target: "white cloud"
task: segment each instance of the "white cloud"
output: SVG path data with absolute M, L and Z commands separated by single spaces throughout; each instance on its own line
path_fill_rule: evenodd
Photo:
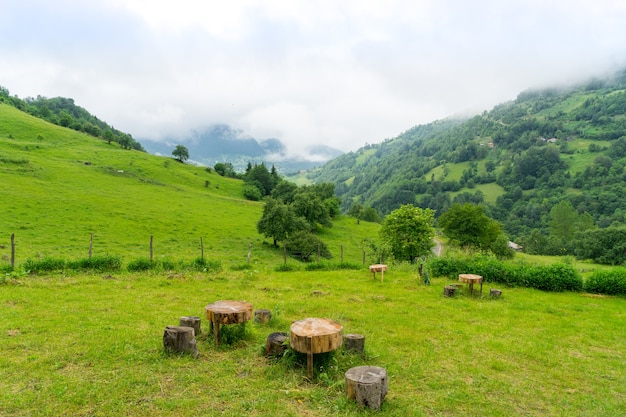
M 513 97 L 526 88 L 570 82 L 626 65 L 626 39 L 623 35 L 626 5 L 612 0 L 580 1 L 548 0 L 459 2 L 426 0 L 366 1 L 240 0 L 235 2 L 190 0 L 167 2 L 159 0 L 60 1 L 6 0 L 0 7 L 0 56 L 0 84 L 21 97 L 38 95 L 70 97 L 102 119 L 138 138 L 180 136 L 207 125 L 225 123 L 259 138 L 274 137 L 283 140 L 294 154 L 316 143 L 350 150 L 394 136 L 412 126 L 469 110 L 480 111 Z

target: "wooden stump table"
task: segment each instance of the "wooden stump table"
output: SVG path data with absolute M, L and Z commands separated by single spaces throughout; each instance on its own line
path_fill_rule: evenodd
M 253 314 L 253 304 L 243 301 L 221 300 L 208 305 L 205 308 L 207 318 L 213 328 L 216 346 L 219 344 L 219 339 L 220 325 L 229 324 L 242 324 L 250 320 Z
M 309 379 L 313 379 L 313 355 L 333 351 L 342 345 L 342 325 L 329 319 L 321 318 L 307 318 L 292 323 L 290 330 L 290 346 L 298 352 L 307 354 L 307 366 Z
M 381 273 L 381 282 L 383 282 L 384 278 L 384 273 L 387 269 L 387 265 L 383 264 L 374 264 L 369 266 L 370 273 L 371 272 L 372 272 L 374 279 L 377 271 Z
M 467 283 L 469 284 L 470 294 L 473 294 L 473 284 L 476 283 L 480 283 L 480 292 L 482 296 L 482 285 L 483 277 L 479 275 L 471 274 L 459 274 L 459 281 L 463 283 Z

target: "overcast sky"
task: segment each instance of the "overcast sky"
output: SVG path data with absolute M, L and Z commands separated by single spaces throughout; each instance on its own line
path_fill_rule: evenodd
M 69 97 L 96 116 L 139 140 L 143 138 L 183 137 L 193 130 L 222 122 L 256 138 L 279 138 L 296 154 L 309 145 L 326 144 L 348 152 L 369 143 L 378 143 L 414 126 L 453 115 L 487 110 L 526 89 L 566 83 L 601 75 L 626 65 L 626 0 L 380 0 L 218 0 L 0 0 L 0 84 L 17 96 Z

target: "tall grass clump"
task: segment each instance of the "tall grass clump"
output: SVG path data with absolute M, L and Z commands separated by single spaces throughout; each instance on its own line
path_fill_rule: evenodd
M 96 256 L 68 262 L 66 267 L 76 270 L 90 270 L 102 272 L 120 271 L 122 262 L 120 256 L 106 255 Z
M 27 259 L 23 265 L 23 269 L 31 273 L 36 274 L 50 272 L 64 271 L 66 263 L 64 259 L 49 257 L 45 257 L 45 258 L 38 260 Z
M 193 270 L 204 272 L 218 272 L 222 270 L 222 265 L 221 261 L 217 260 L 211 261 L 203 257 L 198 257 L 193 260 L 188 266 Z
M 597 270 L 590 276 L 587 279 L 584 287 L 587 292 L 594 293 L 612 295 L 626 295 L 626 269 L 620 268 L 621 269 L 607 270 Z
M 150 270 L 156 269 L 158 265 L 154 262 L 149 259 L 150 258 L 141 257 L 133 260 L 129 261 L 126 268 L 130 272 L 142 272 Z

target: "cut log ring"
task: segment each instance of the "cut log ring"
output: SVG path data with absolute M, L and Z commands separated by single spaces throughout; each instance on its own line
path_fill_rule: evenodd
M 346 383 L 346 393 L 348 398 L 356 401 L 359 406 L 364 407 L 368 407 L 376 410 L 380 410 L 383 401 L 388 391 L 388 382 L 387 373 L 384 368 L 373 366 L 359 366 L 350 369 L 345 373 Z
M 345 350 L 350 352 L 363 353 L 364 351 L 364 347 L 365 339 L 364 335 L 360 334 L 347 334 L 344 336 L 343 345 Z
M 201 322 L 200 317 L 192 316 L 184 316 L 180 318 L 179 325 L 181 326 L 192 327 L 194 330 L 194 335 L 196 336 L 200 335 L 201 331 Z
M 219 337 L 220 325 L 229 324 L 241 324 L 247 322 L 252 318 L 253 310 L 253 304 L 243 301 L 221 300 L 208 305 L 205 308 L 207 318 L 213 328 L 216 346 L 219 342 Z
M 372 272 L 374 279 L 376 275 L 376 271 L 381 273 L 381 282 L 383 282 L 384 278 L 384 273 L 387 269 L 387 265 L 383 264 L 373 264 L 375 265 L 370 265 L 369 268 L 370 272 Z
M 166 326 L 163 336 L 163 341 L 164 349 L 169 353 L 190 353 L 196 359 L 198 356 L 196 341 L 193 328 L 186 326 Z
M 340 324 L 329 319 L 321 318 L 308 318 L 291 323 L 290 331 L 290 346 L 296 351 L 307 354 L 307 366 L 309 379 L 313 379 L 313 355 L 333 351 L 342 345 L 342 332 L 343 328 Z
M 271 319 L 271 311 L 268 309 L 256 309 L 254 313 L 254 322 L 260 324 L 267 324 Z

